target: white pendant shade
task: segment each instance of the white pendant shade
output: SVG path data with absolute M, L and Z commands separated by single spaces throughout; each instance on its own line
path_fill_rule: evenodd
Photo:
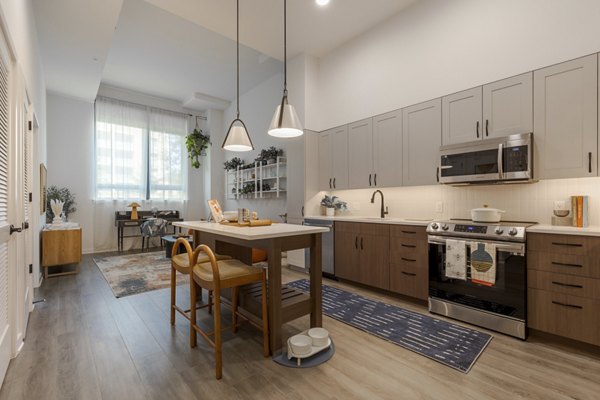
M 284 104 L 283 118 L 280 117 L 281 105 L 278 105 L 270 125 L 268 132 L 269 135 L 281 138 L 288 138 L 297 137 L 303 135 L 303 129 L 298 116 L 293 106 L 289 104 Z M 281 125 L 279 123 L 281 119 Z
M 223 149 L 230 151 L 242 152 L 247 151 L 253 150 L 253 145 L 251 141 L 248 133 L 245 127 L 240 120 L 235 120 L 231 125 L 222 146 Z

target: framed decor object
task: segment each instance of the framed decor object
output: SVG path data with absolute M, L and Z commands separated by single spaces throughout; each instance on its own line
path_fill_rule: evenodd
M 215 222 L 219 223 L 224 220 L 222 209 L 218 201 L 214 199 L 212 199 L 207 201 L 212 215 Z
M 40 163 L 40 214 L 46 214 L 47 194 L 47 171 L 46 167 L 44 163 Z

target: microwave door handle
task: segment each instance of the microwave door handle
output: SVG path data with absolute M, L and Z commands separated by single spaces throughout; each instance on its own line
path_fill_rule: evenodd
M 498 146 L 498 154 L 497 159 L 498 167 L 499 179 L 503 179 L 504 175 L 503 168 L 503 145 L 501 142 Z

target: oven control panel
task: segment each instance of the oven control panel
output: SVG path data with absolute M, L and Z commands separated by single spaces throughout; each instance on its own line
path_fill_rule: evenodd
M 526 226 L 517 226 L 506 224 L 464 223 L 450 222 L 431 222 L 426 228 L 427 233 L 443 236 L 450 236 L 462 238 L 477 238 L 493 240 L 508 241 L 514 241 L 525 242 L 525 232 Z

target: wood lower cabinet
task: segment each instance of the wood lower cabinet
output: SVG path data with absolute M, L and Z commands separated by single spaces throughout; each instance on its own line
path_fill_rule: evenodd
M 81 262 L 82 252 L 82 231 L 80 227 L 75 229 L 42 230 L 42 267 L 44 267 L 45 277 L 56 276 L 80 272 L 78 264 L 74 271 L 50 274 L 48 272 L 48 267 L 70 264 L 77 264 Z
M 428 249 L 426 232 L 424 227 L 396 225 L 390 226 L 390 290 L 397 293 L 421 299 L 426 300 L 428 296 Z
M 344 222 L 335 222 L 335 272 L 338 277 L 382 289 L 389 289 L 389 225 L 379 224 Z
M 600 346 L 600 267 L 597 256 L 600 245 L 600 238 L 575 235 L 529 234 L 527 258 L 528 266 L 528 326 L 531 328 L 588 343 Z

